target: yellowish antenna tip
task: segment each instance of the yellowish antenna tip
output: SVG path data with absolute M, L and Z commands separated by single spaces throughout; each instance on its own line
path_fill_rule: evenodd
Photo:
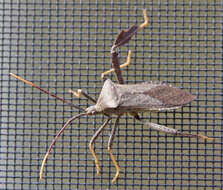
M 10 73 L 10 75 L 19 80 L 22 81 L 27 84 L 36 88 L 36 85 L 35 84 L 20 77 L 12 73 Z M 39 89 L 38 86 L 37 88 Z
M 41 168 L 40 171 L 40 181 L 43 177 L 43 173 L 46 161 L 48 157 L 49 153 L 46 153 L 46 154 L 42 162 Z
M 16 75 L 12 73 L 10 73 L 11 76 L 18 79 L 19 77 Z

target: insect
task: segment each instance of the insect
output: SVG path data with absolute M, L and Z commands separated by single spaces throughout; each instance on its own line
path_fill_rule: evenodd
M 146 10 L 144 10 L 144 22 L 139 25 L 134 25 L 125 31 L 121 31 L 114 43 L 111 49 L 112 61 L 113 68 L 110 70 L 102 73 L 102 77 L 111 72 L 115 72 L 118 82 L 117 84 L 108 79 L 105 81 L 97 101 L 82 90 L 78 90 L 77 92 L 71 91 L 75 96 L 80 97 L 81 94 L 96 104 L 85 109 L 84 109 L 76 105 L 53 94 L 46 90 L 41 88 L 33 83 L 22 78 L 10 72 L 10 75 L 32 86 L 72 107 L 82 111 L 82 112 L 69 119 L 56 136 L 52 142 L 42 162 L 40 173 L 40 179 L 42 179 L 45 164 L 49 154 L 53 147 L 57 139 L 68 125 L 74 120 L 83 116 L 89 115 L 104 114 L 107 118 L 103 125 L 96 132 L 91 139 L 89 145 L 89 149 L 93 156 L 96 165 L 97 175 L 100 175 L 100 167 L 98 159 L 93 148 L 93 144 L 97 138 L 112 118 L 112 114 L 116 116 L 116 119 L 108 141 L 108 151 L 117 172 L 111 182 L 115 183 L 120 173 L 120 168 L 111 150 L 112 144 L 119 120 L 123 114 L 128 113 L 141 123 L 152 129 L 171 134 L 183 136 L 200 138 L 205 140 L 210 139 L 209 137 L 197 134 L 184 133 L 172 128 L 165 127 L 165 126 L 149 122 L 140 117 L 138 113 L 143 112 L 164 111 L 173 110 L 181 107 L 184 105 L 189 103 L 196 98 L 188 92 L 164 83 L 156 82 L 146 82 L 138 84 L 124 84 L 124 80 L 121 73 L 121 68 L 127 66 L 130 62 L 131 51 L 129 51 L 126 64 L 120 65 L 119 63 L 118 54 L 116 51 L 117 48 L 127 43 L 135 33 L 144 28 L 148 23 L 148 18 L 146 14 Z

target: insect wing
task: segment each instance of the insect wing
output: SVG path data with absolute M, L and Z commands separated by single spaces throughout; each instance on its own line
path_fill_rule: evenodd
M 189 92 L 173 87 L 169 85 L 155 82 L 145 82 L 147 83 L 143 83 L 134 85 L 123 85 L 115 84 L 117 93 L 118 93 L 120 97 L 119 100 L 119 108 L 128 111 L 157 111 L 175 109 L 184 105 L 190 102 L 195 99 L 195 96 L 191 95 Z

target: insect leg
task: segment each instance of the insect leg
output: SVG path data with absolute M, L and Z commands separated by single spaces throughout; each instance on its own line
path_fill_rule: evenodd
M 77 92 L 73 91 L 74 90 L 69 89 L 69 92 L 73 94 L 75 96 L 79 98 L 80 98 L 81 94 L 82 95 L 93 102 L 96 103 L 96 100 L 83 91 L 84 90 L 78 89 Z
M 111 49 L 111 53 L 116 51 L 115 50 L 115 49 L 127 43 L 128 43 L 128 42 L 132 37 L 134 35 L 140 30 L 144 28 L 144 27 L 148 25 L 148 19 L 147 15 L 146 10 L 143 11 L 144 17 L 144 23 L 143 23 L 139 25 L 135 25 L 131 26 L 128 30 L 122 30 L 115 40 L 113 45 Z
M 165 127 L 167 126 L 160 125 L 155 123 L 147 122 L 140 120 L 140 121 L 144 122 L 142 123 L 148 126 L 148 127 L 154 130 L 156 130 L 162 132 L 171 134 L 176 135 L 178 132 L 178 130 L 171 128 Z
M 124 80 L 122 76 L 119 62 L 118 53 L 114 51 L 112 53 L 112 62 L 113 68 L 114 70 L 119 83 L 120 84 L 124 84 Z
M 123 68 L 129 65 L 131 60 L 131 50 L 129 50 L 128 53 L 127 59 L 125 63 L 121 65 L 120 64 L 120 68 Z M 115 69 L 113 68 L 111 69 L 106 71 L 101 74 L 101 78 L 104 78 L 104 76 L 112 72 L 115 72 Z
M 205 140 L 214 140 L 214 138 L 210 138 L 210 137 L 198 134 L 193 134 L 180 132 L 178 131 L 176 135 L 188 137 L 192 137 L 199 138 Z
M 107 118 L 107 119 L 104 123 L 97 131 L 93 136 L 90 141 L 89 145 L 89 149 L 92 154 L 94 158 L 97 171 L 97 175 L 100 175 L 100 167 L 99 162 L 93 148 L 92 147 L 93 144 L 99 135 L 103 130 L 104 128 L 108 123 L 111 119 L 112 118 Z
M 200 138 L 204 140 L 211 140 L 213 139 L 206 136 L 197 134 L 184 133 L 172 128 L 171 128 L 161 125 L 149 122 L 146 122 L 142 121 L 142 119 L 139 120 L 143 122 L 143 124 L 144 124 L 151 128 L 152 129 L 163 132 L 175 135 L 190 137 Z
M 116 120 L 110 136 L 109 138 L 108 145 L 108 151 L 112 160 L 112 161 L 114 164 L 116 168 L 116 173 L 112 181 L 112 183 L 115 183 L 118 177 L 120 172 L 120 168 L 118 164 L 115 159 L 115 158 L 112 153 L 111 148 L 114 137 L 118 124 L 119 120 L 121 116 L 122 115 L 119 115 Z
M 148 23 L 148 18 L 146 12 L 146 10 L 144 10 L 144 23 L 143 23 L 139 25 L 134 25 L 127 30 L 128 31 L 122 30 L 120 33 L 117 37 L 111 49 L 112 59 L 112 65 L 117 78 L 119 83 L 122 84 L 124 84 L 124 81 L 121 72 L 118 56 L 118 52 L 117 54 L 116 49 L 117 48 L 127 43 L 132 37 L 134 35 L 140 30 L 144 28 Z

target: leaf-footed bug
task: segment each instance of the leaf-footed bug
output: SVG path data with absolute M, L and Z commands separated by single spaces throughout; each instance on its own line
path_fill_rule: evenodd
M 96 104 L 85 109 L 84 109 L 76 105 L 53 94 L 46 90 L 41 88 L 33 83 L 22 78 L 10 72 L 10 75 L 24 82 L 57 99 L 70 106 L 82 111 L 83 112 L 69 119 L 56 136 L 52 142 L 42 162 L 42 165 L 40 171 L 40 179 L 42 179 L 45 164 L 49 154 L 57 139 L 68 125 L 74 120 L 82 116 L 87 115 L 104 114 L 107 118 L 103 125 L 99 128 L 90 141 L 89 148 L 94 158 L 98 176 L 100 173 L 100 168 L 99 161 L 92 146 L 96 139 L 100 134 L 111 119 L 112 114 L 117 115 L 117 117 L 108 142 L 108 151 L 116 169 L 116 173 L 112 181 L 113 183 L 116 182 L 120 172 L 119 166 L 112 153 L 111 148 L 115 132 L 117 128 L 120 117 L 125 113 L 130 113 L 134 118 L 150 128 L 163 132 L 175 135 L 200 138 L 206 140 L 211 138 L 202 135 L 179 132 L 178 130 L 167 127 L 146 121 L 137 114 L 140 112 L 164 111 L 173 110 L 181 107 L 184 105 L 189 103 L 195 99 L 196 97 L 185 91 L 167 84 L 152 82 L 146 82 L 139 84 L 125 84 L 121 72 L 121 68 L 127 66 L 130 62 L 130 56 L 131 52 L 129 50 L 127 61 L 124 65 L 119 65 L 118 54 L 115 49 L 127 43 L 135 33 L 144 28 L 148 23 L 148 18 L 146 14 L 146 10 L 144 10 L 144 23 L 130 27 L 127 31 L 121 31 L 114 43 L 111 49 L 113 69 L 102 73 L 102 77 L 107 74 L 114 71 L 116 75 L 119 84 L 113 83 L 109 78 L 105 81 L 97 101 L 81 90 L 77 92 L 71 90 L 69 91 L 79 98 L 81 94 Z

